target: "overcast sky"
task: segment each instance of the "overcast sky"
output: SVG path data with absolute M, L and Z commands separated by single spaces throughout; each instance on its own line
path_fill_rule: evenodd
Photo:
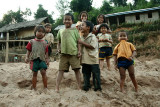
M 4 14 L 6 14 L 9 10 L 16 11 L 20 8 L 22 11 L 25 11 L 27 7 L 28 8 L 31 9 L 32 13 L 32 17 L 30 17 L 30 20 L 32 20 L 33 18 L 34 11 L 35 13 L 38 8 L 38 4 L 42 4 L 44 9 L 48 10 L 48 13 L 51 14 L 53 10 L 54 13 L 52 17 L 54 18 L 52 19 L 54 19 L 58 18 L 59 14 L 59 12 L 56 8 L 56 2 L 59 0 L 3 0 L 3 2 L 1 2 L 0 11 L 0 20 L 2 20 Z M 102 5 L 102 1 L 104 0 L 93 0 L 92 6 L 97 8 L 101 6 Z M 127 1 L 131 1 L 133 0 L 129 0 Z M 72 0 L 67 0 L 70 1 Z

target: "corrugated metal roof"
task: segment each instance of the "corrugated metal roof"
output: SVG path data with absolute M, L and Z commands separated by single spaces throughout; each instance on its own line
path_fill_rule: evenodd
M 42 22 L 48 18 L 46 17 L 42 17 L 44 18 L 41 18 L 31 21 L 22 22 L 14 24 L 3 26 L 4 27 L 0 28 L 0 32 L 5 32 L 17 29 L 22 28 L 30 27 L 38 25 Z
M 149 11 L 160 10 L 160 6 L 158 7 L 156 7 L 143 9 L 130 11 L 121 12 L 110 14 L 106 14 L 105 17 L 109 17 L 116 16 L 125 15 L 129 14 L 140 13 Z
M 65 25 L 61 25 L 57 26 L 54 30 L 58 30 L 66 28 L 65 27 Z M 72 24 L 71 28 L 72 27 L 76 27 L 76 24 Z

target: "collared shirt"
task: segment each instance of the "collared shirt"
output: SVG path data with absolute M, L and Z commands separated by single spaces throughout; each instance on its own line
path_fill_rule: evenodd
M 121 40 L 119 44 L 114 48 L 113 55 L 117 55 L 117 59 L 120 57 L 124 57 L 128 59 L 128 58 L 132 56 L 133 51 L 135 51 L 136 50 L 133 44 L 128 42 L 125 40 Z
M 58 42 L 59 40 L 61 44 L 60 48 L 61 46 L 61 53 L 66 54 L 73 55 L 77 55 L 78 53 L 78 40 L 80 37 L 80 36 L 77 29 L 75 28 L 71 28 L 67 29 L 60 29 L 57 35 Z
M 100 33 L 96 36 L 100 39 L 99 40 L 105 39 L 112 40 L 112 38 L 110 34 L 104 34 Z M 112 44 L 108 42 L 99 42 L 99 48 L 104 47 L 112 47 Z
M 91 33 L 89 33 L 89 34 L 85 39 L 82 35 L 81 40 L 90 45 L 93 47 L 94 47 L 94 49 L 90 49 L 86 47 L 83 45 L 82 46 L 82 56 L 81 63 L 84 64 L 99 64 L 98 55 L 98 41 L 95 35 Z

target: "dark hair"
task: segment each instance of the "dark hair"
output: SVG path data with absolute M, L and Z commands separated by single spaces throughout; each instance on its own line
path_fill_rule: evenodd
M 93 28 L 94 25 L 89 21 L 84 21 L 85 24 L 86 22 L 86 26 L 89 27 L 90 27 L 90 31 L 88 32 L 92 32 Z
M 36 37 L 36 32 L 40 30 L 41 28 L 44 32 L 45 34 L 45 27 L 42 25 L 37 25 L 34 30 L 34 34 Z
M 84 12 L 87 16 L 87 20 L 88 20 L 88 16 L 89 17 L 87 12 L 86 11 L 82 11 L 79 15 L 78 18 L 80 22 L 81 20 L 81 16 Z
M 65 16 L 71 16 L 72 21 L 74 21 L 74 16 L 70 13 L 66 13 Z
M 43 26 L 45 27 L 49 27 L 48 26 L 52 27 L 53 26 L 49 23 L 47 23 Z
M 119 30 L 118 38 L 120 33 L 125 33 L 128 38 L 128 33 L 126 31 L 122 30 L 120 32 Z
M 97 17 L 97 21 L 96 19 L 97 23 L 98 24 L 99 24 L 98 19 L 100 16 L 103 16 L 104 21 L 102 22 L 105 23 L 106 22 L 106 18 L 105 18 L 104 14 L 99 14 Z
M 98 33 L 100 33 L 100 30 L 102 27 L 106 27 L 107 29 L 108 30 L 109 30 L 109 26 L 105 23 L 104 23 L 100 25 L 98 29 Z

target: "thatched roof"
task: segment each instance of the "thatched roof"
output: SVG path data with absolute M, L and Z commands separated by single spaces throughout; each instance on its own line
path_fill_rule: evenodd
M 42 17 L 44 18 L 41 18 L 31 21 L 22 22 L 14 24 L 3 26 L 4 27 L 0 28 L 0 32 L 7 32 L 13 30 L 20 29 L 21 28 L 32 27 L 40 24 L 44 21 L 47 21 L 48 23 L 48 18 L 46 17 Z

